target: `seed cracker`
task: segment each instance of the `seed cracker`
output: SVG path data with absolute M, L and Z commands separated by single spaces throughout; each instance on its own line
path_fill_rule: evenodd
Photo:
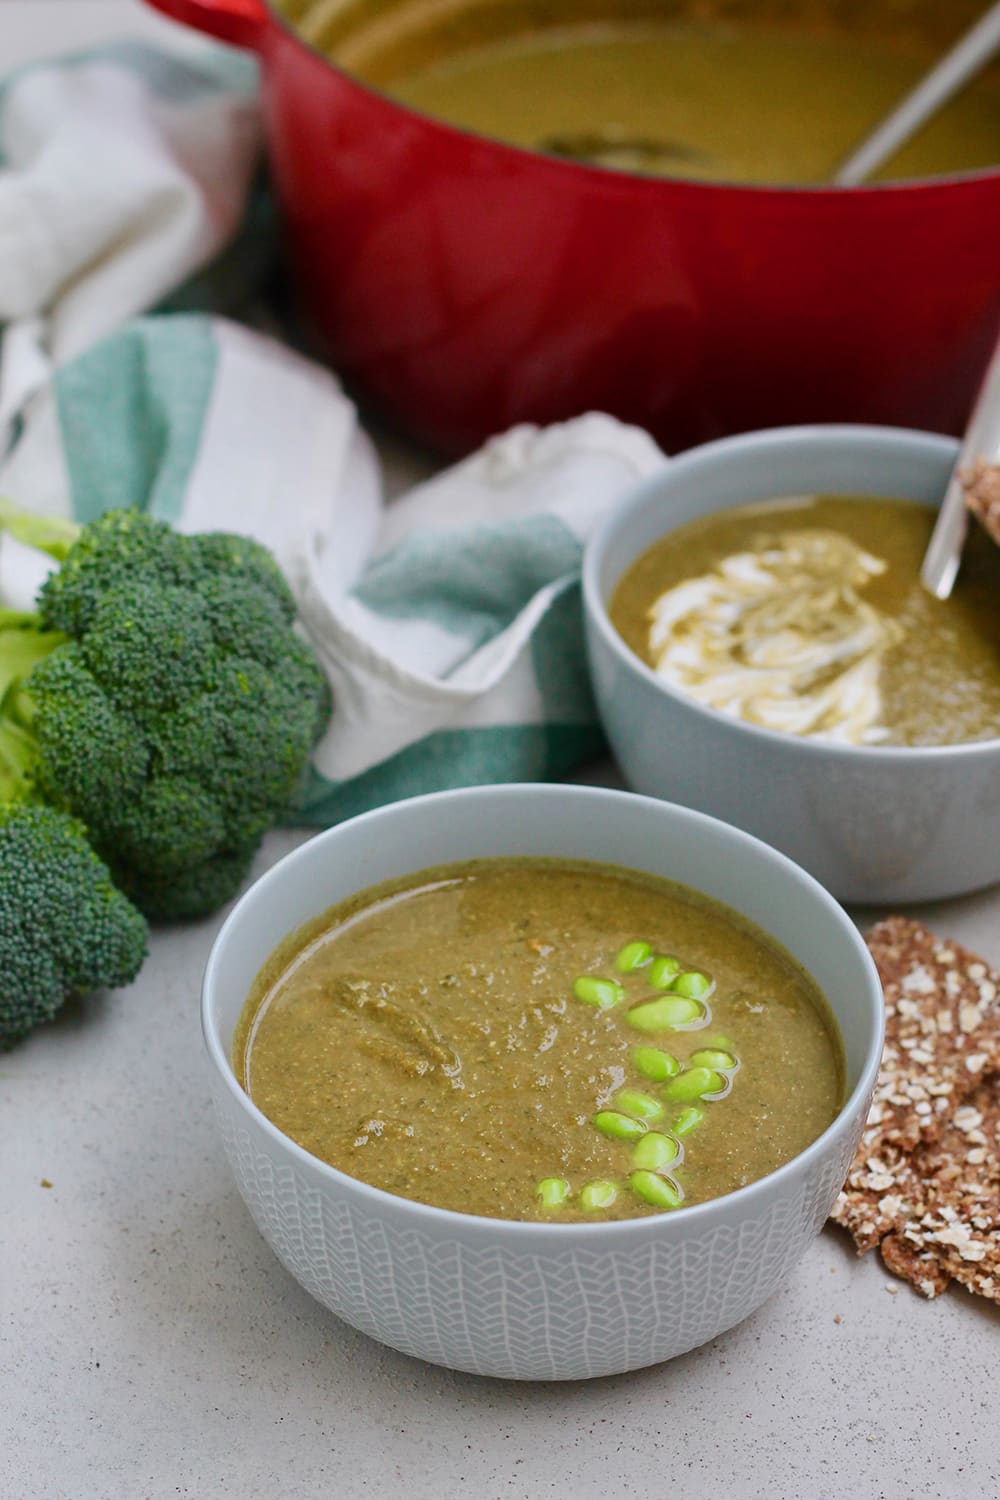
M 918 1148 L 907 1165 L 908 1180 L 902 1194 L 911 1204 L 894 1231 L 881 1242 L 881 1254 L 888 1269 L 910 1281 L 924 1297 L 938 1296 L 952 1278 L 976 1293 L 1000 1303 L 1000 1076 L 986 1078 L 956 1110 L 936 1141 Z
M 1000 545 L 1000 466 L 979 460 L 962 473 L 961 477 L 966 493 L 966 503 L 969 509 L 977 518 L 994 541 Z
M 873 1104 L 844 1188 L 831 1216 L 850 1231 L 862 1254 L 919 1211 L 919 1179 L 908 1171 L 907 1157 L 917 1146 L 935 1141 L 956 1109 L 988 1073 L 1000 1071 L 1000 974 L 960 945 L 941 940 L 918 921 L 893 916 L 878 924 L 866 939 L 882 980 L 886 1006 L 886 1041 Z

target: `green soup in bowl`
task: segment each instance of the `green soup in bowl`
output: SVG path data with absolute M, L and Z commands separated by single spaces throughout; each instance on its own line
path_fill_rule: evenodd
M 507 1219 L 550 1220 L 623 1219 L 705 1201 L 762 1177 L 809 1145 L 834 1119 L 842 1101 L 841 1049 L 835 1023 L 816 984 L 774 941 L 719 904 L 671 881 L 585 862 L 517 859 L 458 862 L 378 886 L 338 906 L 282 946 L 256 981 L 237 1030 L 233 1064 L 250 1095 L 271 1121 L 314 1155 L 379 1188 L 443 1208 Z
M 719 821 L 660 801 L 585 787 L 512 785 L 419 796 L 330 828 L 279 863 L 242 897 L 215 941 L 204 983 L 203 1022 L 219 1122 L 238 1185 L 261 1232 L 301 1285 L 347 1322 L 396 1348 L 448 1367 L 516 1378 L 577 1378 L 632 1369 L 680 1354 L 740 1321 L 778 1287 L 829 1214 L 860 1136 L 881 1054 L 884 1008 L 877 974 L 856 927 L 818 883 L 777 852 Z M 842 1046 L 838 1099 L 816 1137 L 757 1180 L 696 1202 L 695 1180 L 654 1141 L 643 1166 L 632 1153 L 655 1135 L 682 1143 L 688 1166 L 740 1102 L 742 1082 L 752 1085 L 750 1018 L 730 1035 L 717 1021 L 682 1031 L 712 1006 L 728 981 L 717 928 L 666 931 L 636 904 L 626 927 L 608 929 L 587 955 L 577 949 L 560 978 L 569 1036 L 584 1037 L 601 1025 L 621 1049 L 621 1077 L 585 1068 L 565 1085 L 579 1135 L 596 1162 L 564 1170 L 558 1139 L 539 1110 L 526 1190 L 524 1163 L 512 1172 L 531 1217 L 511 1218 L 435 1205 L 362 1180 L 314 1153 L 271 1119 L 244 1087 L 238 1062 L 241 1017 L 259 976 L 276 952 L 305 951 L 295 934 L 327 931 L 326 915 L 378 888 L 414 889 L 427 871 L 457 865 L 512 870 L 525 860 L 625 877 L 658 897 L 662 882 L 682 882 L 713 919 L 722 907 L 736 932 L 758 944 L 764 932 L 785 975 L 800 975 L 811 1006 L 823 994 Z M 427 1052 L 449 1075 L 448 1039 L 395 1022 L 381 1031 L 363 1069 L 410 1067 L 432 1087 Z M 350 1072 L 347 1043 L 328 1056 L 318 1092 L 333 1100 Z M 640 1191 L 654 1179 L 692 1188 L 681 1204 L 645 1202 Z M 831 1100 L 829 1071 L 809 1066 L 798 1073 L 803 1097 Z M 627 1217 L 603 1217 L 594 1183 L 611 1183 L 632 1211 Z M 627 1018 L 667 1000 L 671 1027 L 662 1031 L 663 1009 L 636 1027 Z M 697 1098 L 667 1097 L 672 1079 L 684 1077 Z M 455 1130 L 434 1155 L 443 1169 L 455 1154 Z M 465 936 L 455 927 L 451 968 L 458 973 Z M 620 1117 L 609 1134 L 594 1122 L 602 1112 Z M 540 1046 L 545 1027 L 521 1000 Z M 703 1114 L 688 1133 L 682 1128 L 686 1109 Z M 665 1113 L 645 1119 L 640 1094 Z M 608 1007 L 606 985 L 623 989 L 625 997 Z M 562 1207 L 551 1184 L 559 1178 L 569 1185 Z M 506 1051 L 513 1010 L 497 1031 Z M 483 1015 L 489 987 L 467 1006 Z M 403 1132 L 417 1096 L 407 1091 Z M 504 1168 L 503 1146 L 493 1146 L 492 1163 Z M 622 1119 L 644 1128 L 620 1135 Z M 527 935 L 545 947 L 552 936 Z

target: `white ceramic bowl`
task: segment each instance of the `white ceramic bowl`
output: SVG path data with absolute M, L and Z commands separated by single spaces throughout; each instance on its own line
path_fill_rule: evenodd
M 767 841 L 803 865 L 842 901 L 897 904 L 953 896 L 1000 880 L 1000 740 L 933 748 L 837 746 L 762 729 L 698 704 L 657 677 L 626 645 L 610 622 L 606 606 L 618 581 L 634 559 L 670 529 L 710 513 L 767 497 L 829 492 L 873 494 L 939 504 L 958 451 L 952 439 L 902 429 L 855 426 L 805 426 L 750 433 L 689 450 L 636 490 L 606 521 L 587 546 L 582 574 L 588 650 L 596 700 L 609 741 L 630 787 L 720 816 Z
M 877 974 L 857 931 L 831 897 L 793 863 L 737 830 L 688 810 L 621 792 L 570 786 L 511 785 L 443 793 L 394 804 L 330 829 L 285 858 L 244 895 L 223 927 L 210 955 L 204 984 L 203 1019 L 218 1117 L 240 1190 L 266 1241 L 304 1287 L 344 1320 L 392 1347 L 451 1368 L 514 1378 L 578 1378 L 634 1369 L 678 1355 L 739 1322 L 774 1291 L 827 1217 L 859 1138 L 882 1050 L 882 1000 Z M 733 907 L 774 935 L 810 971 L 829 998 L 845 1042 L 848 1099 L 834 1123 L 804 1152 L 766 1178 L 723 1198 L 666 1214 L 612 1223 L 534 1224 L 460 1214 L 391 1196 L 320 1162 L 283 1135 L 252 1103 L 234 1076 L 230 1056 L 234 1028 L 253 979 L 273 948 L 299 925 L 367 886 L 449 860 L 514 855 L 555 856 L 615 863 L 675 878 Z

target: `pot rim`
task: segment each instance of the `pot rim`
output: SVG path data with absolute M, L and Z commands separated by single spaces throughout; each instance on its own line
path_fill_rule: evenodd
M 1000 181 L 1000 165 L 924 177 L 904 178 L 846 186 L 831 183 L 799 184 L 748 183 L 663 176 L 561 158 L 445 121 L 395 99 L 391 94 L 364 81 L 301 36 L 289 19 L 275 7 L 274 0 L 259 0 L 273 27 L 302 51 L 353 88 L 437 134 L 535 163 L 552 172 L 585 177 L 608 184 L 615 181 L 630 192 L 670 189 L 701 195 L 712 193 L 738 194 L 749 198 L 806 198 L 841 201 L 848 197 L 881 197 L 934 190 L 943 191 Z

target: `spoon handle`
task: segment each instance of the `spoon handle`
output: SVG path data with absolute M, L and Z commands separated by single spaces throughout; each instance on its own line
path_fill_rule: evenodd
M 838 169 L 831 180 L 838 186 L 855 186 L 865 181 L 887 161 L 935 112 L 961 89 L 969 79 L 987 63 L 1000 45 L 1000 3 L 996 3 L 962 36 L 956 44 L 901 103 L 851 155 Z
M 921 583 L 931 593 L 942 601 L 950 596 L 958 572 L 968 527 L 969 516 L 961 473 L 978 459 L 993 462 L 1000 458 L 1000 340 L 998 340 L 978 394 L 921 568 Z

